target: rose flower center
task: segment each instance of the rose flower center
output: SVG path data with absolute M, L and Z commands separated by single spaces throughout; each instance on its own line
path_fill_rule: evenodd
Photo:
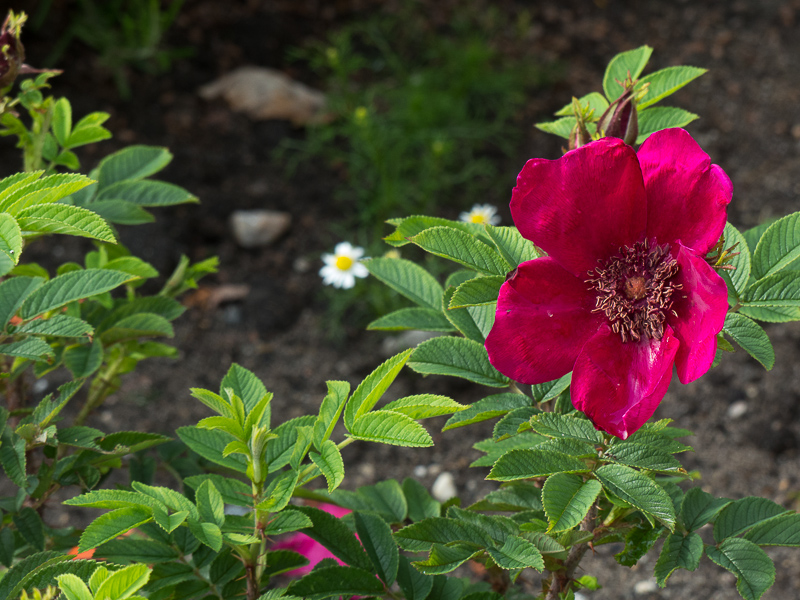
M 613 331 L 620 334 L 623 342 L 651 339 L 660 340 L 664 332 L 664 325 L 669 313 L 676 314 L 672 308 L 674 292 L 683 287 L 673 280 L 679 269 L 677 261 L 669 252 L 669 244 L 659 246 L 647 240 L 620 248 L 618 254 L 607 260 L 600 262 L 600 266 L 591 271 L 587 280 L 596 293 L 596 306 L 592 312 L 604 312 Z

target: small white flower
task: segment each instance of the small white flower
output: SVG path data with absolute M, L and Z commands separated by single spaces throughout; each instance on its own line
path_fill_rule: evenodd
M 323 279 L 323 284 L 345 289 L 352 288 L 355 284 L 355 277 L 363 278 L 368 275 L 367 269 L 360 261 L 364 252 L 363 248 L 353 246 L 348 242 L 341 242 L 335 246 L 333 254 L 323 254 L 322 259 L 325 264 L 318 272 Z
M 469 212 L 462 212 L 459 216 L 459 220 L 470 223 L 496 225 L 500 223 L 500 218 L 497 214 L 497 208 L 488 204 L 475 204 Z

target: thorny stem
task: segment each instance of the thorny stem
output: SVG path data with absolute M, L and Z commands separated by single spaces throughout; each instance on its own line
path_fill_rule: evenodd
M 83 424 L 93 410 L 102 404 L 107 396 L 107 391 L 111 385 L 112 381 L 119 371 L 126 356 L 125 352 L 120 352 L 119 356 L 113 363 L 109 364 L 105 372 L 98 375 L 94 382 L 100 382 L 95 386 L 90 386 L 90 391 L 86 402 L 81 409 L 75 420 L 74 425 L 79 426 Z
M 574 574 L 582 559 L 590 547 L 590 541 L 573 546 L 563 564 L 563 569 L 555 573 L 551 584 L 547 594 L 544 600 L 558 600 L 559 596 L 562 592 L 567 592 L 572 584 Z M 594 504 L 581 523 L 580 528 L 581 531 L 593 531 L 597 508 Z

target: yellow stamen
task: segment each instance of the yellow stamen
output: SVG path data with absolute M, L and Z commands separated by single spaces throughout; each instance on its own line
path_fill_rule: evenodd
M 485 222 L 484 216 L 480 214 L 472 214 L 470 217 L 472 223 L 481 224 Z
M 338 269 L 342 271 L 347 271 L 353 266 L 354 262 L 352 258 L 345 256 L 337 256 L 335 264 Z

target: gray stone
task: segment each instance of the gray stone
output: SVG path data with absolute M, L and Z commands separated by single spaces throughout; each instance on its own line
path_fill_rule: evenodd
M 291 224 L 291 214 L 284 212 L 265 210 L 237 210 L 232 213 L 230 221 L 234 236 L 239 245 L 245 247 L 253 247 L 266 246 L 275 242 L 287 231 Z

